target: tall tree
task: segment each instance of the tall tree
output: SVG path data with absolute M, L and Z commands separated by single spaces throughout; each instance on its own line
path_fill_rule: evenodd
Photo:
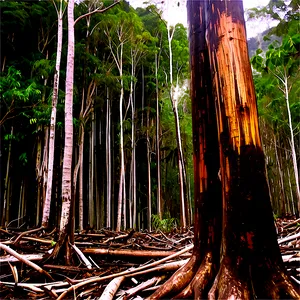
M 83 18 L 95 13 L 100 13 L 117 4 L 117 2 L 102 10 L 97 8 L 93 11 L 79 17 L 74 22 L 74 0 L 69 0 L 68 5 L 68 40 L 67 63 L 66 81 L 65 110 L 65 136 L 64 151 L 62 177 L 62 205 L 58 241 L 51 255 L 55 259 L 60 252 L 63 245 L 66 247 L 66 259 L 68 264 L 70 258 L 69 251 L 69 245 L 68 241 L 73 231 L 74 222 L 72 222 L 72 210 L 74 203 L 74 198 L 72 194 L 72 167 L 73 145 L 73 105 L 74 71 L 75 43 L 75 38 L 74 27 L 77 22 Z
M 57 32 L 57 43 L 56 58 L 54 78 L 53 84 L 52 103 L 52 108 L 51 112 L 50 125 L 48 162 L 48 174 L 47 183 L 46 196 L 43 204 L 42 225 L 44 228 L 48 228 L 48 222 L 50 214 L 51 199 L 52 193 L 53 170 L 54 164 L 55 135 L 56 121 L 56 114 L 58 95 L 59 88 L 60 68 L 62 51 L 63 33 L 63 17 L 65 9 L 63 0 L 61 0 L 59 2 L 59 7 L 57 7 L 55 1 L 53 1 L 57 14 L 58 27 Z
M 221 193 L 206 199 L 201 194 L 201 186 L 217 190 L 216 173 L 216 164 L 210 165 L 217 158 L 208 154 L 203 135 L 209 131 L 208 121 L 202 125 L 200 118 L 193 114 L 194 130 L 194 143 L 196 156 L 194 161 L 195 171 L 195 196 L 195 227 L 194 250 L 191 260 L 173 275 L 168 282 L 151 295 L 149 299 L 159 299 L 186 289 L 174 298 L 182 298 L 189 293 L 195 293 L 195 298 L 224 299 L 242 299 L 263 298 L 268 299 L 291 298 L 298 299 L 300 295 L 285 273 L 276 237 L 264 166 L 264 160 L 258 127 L 257 107 L 248 54 L 242 1 L 197 1 L 189 0 L 188 5 L 188 14 L 190 25 L 190 50 L 191 54 L 193 111 L 200 115 L 211 109 L 215 111 L 220 163 Z M 206 97 L 203 92 L 207 83 L 205 77 L 211 73 L 213 95 L 200 111 L 196 104 Z M 210 185 L 205 185 L 205 172 L 211 178 Z M 222 223 L 221 232 L 216 224 Z M 202 37 L 206 36 L 206 46 Z M 209 67 L 205 68 L 209 58 Z
M 66 81 L 65 102 L 65 136 L 64 151 L 62 177 L 62 210 L 59 229 L 59 238 L 53 251 L 53 257 L 56 258 L 63 244 L 64 244 L 68 250 L 68 239 L 70 235 L 71 225 L 72 183 L 72 166 L 73 144 L 73 95 L 74 73 L 75 38 L 74 31 L 74 0 L 69 0 L 68 3 L 67 13 L 68 19 L 68 40 L 67 63 Z M 71 257 L 67 256 L 67 261 Z
M 295 182 L 296 197 L 298 206 L 298 211 L 300 211 L 300 200 L 299 177 L 295 140 L 294 136 L 296 133 L 295 129 L 299 129 L 293 125 L 293 117 L 291 112 L 293 103 L 291 95 L 293 91 L 292 89 L 298 89 L 297 81 L 299 80 L 298 75 L 300 68 L 299 69 L 298 57 L 299 53 L 300 37 L 299 32 L 291 36 L 289 35 L 285 36 L 280 46 L 270 45 L 269 49 L 265 54 L 265 58 L 261 56 L 261 50 L 257 51 L 257 55 L 252 58 L 252 65 L 264 76 L 266 72 L 272 86 L 276 86 L 282 95 L 273 100 L 279 100 L 283 96 L 287 118 L 288 137 L 291 153 Z M 266 87 L 264 92 L 269 92 Z

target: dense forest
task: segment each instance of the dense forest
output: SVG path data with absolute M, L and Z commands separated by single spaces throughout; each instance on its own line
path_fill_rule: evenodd
M 222 298 L 282 297 L 289 296 L 296 299 L 299 294 L 286 276 L 276 239 L 274 220 L 279 217 L 299 216 L 300 208 L 299 175 L 300 144 L 299 1 L 270 1 L 266 7 L 256 8 L 247 11 L 249 19 L 277 20 L 277 26 L 259 36 L 257 47 L 247 47 L 242 1 L 188 1 L 189 28 L 181 24 L 174 26 L 164 19 L 162 10 L 150 2 L 142 8 L 133 9 L 127 1 L 4 1 L 0 2 L 1 22 L 1 76 L 0 80 L 1 106 L 0 116 L 1 140 L 1 226 L 4 234 L 9 235 L 8 229 L 48 232 L 59 227 L 50 258 L 71 264 L 70 246 L 79 253 L 74 242 L 74 233 L 97 232 L 103 229 L 127 232 L 161 230 L 166 233 L 176 229 L 185 232 L 194 227 L 194 247 L 190 260 L 150 297 L 157 300 L 176 292 L 178 298 L 194 295 Z M 1 249 L 10 252 L 10 248 L 0 242 Z M 61 294 L 60 299 L 72 290 L 72 286 Z M 22 237 L 22 233 L 13 243 L 17 244 Z
M 75 202 L 75 227 L 81 230 L 87 226 L 97 229 L 104 227 L 119 228 L 151 228 L 151 222 L 155 226 L 164 226 L 158 219 L 165 219 L 165 226 L 186 226 L 192 222 L 193 198 L 192 135 L 191 111 L 188 87 L 189 76 L 187 31 L 181 23 L 172 28 L 154 5 L 134 10 L 128 3 L 123 2 L 104 12 L 85 16 L 96 9 L 102 2 L 83 1 L 75 5 L 75 18 L 80 17 L 75 25 L 75 43 L 73 129 L 72 191 Z M 32 2 L 1 2 L 1 53 L 1 135 L 2 139 L 1 160 L 1 225 L 33 227 L 41 224 L 44 200 L 51 206 L 49 220 L 51 226 L 58 225 L 61 208 L 61 185 L 64 139 L 64 105 L 66 72 L 67 28 L 65 3 L 48 1 Z M 258 50 L 252 59 L 260 116 L 261 133 L 267 161 L 266 166 L 274 213 L 278 216 L 298 213 L 299 193 L 298 177 L 299 147 L 299 66 L 297 62 L 299 50 L 299 26 L 296 0 L 289 6 L 276 4 L 276 10 L 266 7 L 264 11 L 252 10 L 252 17 L 280 18 L 280 23 L 274 30 L 268 32 L 264 39 L 273 41 L 265 51 Z M 103 7 L 109 6 L 111 2 L 104 2 Z
M 122 228 L 146 228 L 151 226 L 150 214 L 158 214 L 167 218 L 173 216 L 179 226 L 180 196 L 178 185 L 178 158 L 182 160 L 184 179 L 180 187 L 184 192 L 182 200 L 190 207 L 193 183 L 191 131 L 191 111 L 187 88 L 188 70 L 188 45 L 186 29 L 180 24 L 171 29 L 154 5 L 134 10 L 125 1 L 105 12 L 82 18 L 75 26 L 75 62 L 73 119 L 74 135 L 72 172 L 74 197 L 76 201 L 76 228 L 91 227 L 99 229 L 104 226 L 115 228 L 117 224 L 117 216 L 122 218 Z M 37 2 L 1 2 L 2 35 L 1 118 L 1 133 L 4 141 L 2 145 L 2 185 L 1 198 L 2 224 L 34 226 L 41 223 L 43 202 L 50 193 L 51 207 L 49 221 L 51 226 L 57 225 L 61 203 L 61 184 L 64 137 L 64 106 L 66 71 L 67 28 L 65 3 Z M 75 16 L 81 16 L 96 9 L 101 3 L 84 1 L 75 6 Z M 58 41 L 58 18 L 62 27 L 61 41 Z M 53 188 L 47 188 L 50 179 Z M 50 124 L 50 116 L 55 121 Z M 104 8 L 110 4 L 104 2 Z

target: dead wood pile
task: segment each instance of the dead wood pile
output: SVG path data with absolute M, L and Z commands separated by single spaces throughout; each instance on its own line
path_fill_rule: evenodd
M 193 247 L 193 232 L 189 230 L 183 233 L 175 231 L 167 234 L 162 232 L 115 232 L 107 230 L 95 231 L 91 230 L 75 234 L 75 243 L 72 247 L 73 251 L 73 265 L 67 266 L 60 262 L 52 264 L 45 261 L 45 257 L 54 246 L 55 232 L 48 234 L 34 231 L 26 234 L 17 228 L 0 229 L 0 299 L 7 299 L 15 298 L 22 299 L 85 299 L 89 298 L 129 300 L 146 298 L 176 270 L 186 263 Z M 282 252 L 282 256 L 288 273 L 295 282 L 300 284 L 300 219 L 290 218 L 276 219 L 276 225 L 278 236 L 278 242 Z

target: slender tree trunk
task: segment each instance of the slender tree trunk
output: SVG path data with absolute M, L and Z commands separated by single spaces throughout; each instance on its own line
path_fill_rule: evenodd
M 71 210 L 72 194 L 71 190 L 72 186 L 72 165 L 73 143 L 73 91 L 74 69 L 74 0 L 69 0 L 68 5 L 68 42 L 67 61 L 66 84 L 65 107 L 65 136 L 64 151 L 62 175 L 62 205 L 59 232 L 59 238 L 52 254 L 53 258 L 57 257 L 63 244 L 66 246 L 66 250 L 68 255 L 68 242 L 67 238 L 70 233 L 71 217 Z M 70 256 L 66 256 L 67 264 Z
M 176 132 L 176 136 L 178 155 L 178 162 L 179 176 L 180 196 L 180 200 L 181 204 L 180 206 L 181 226 L 184 228 L 188 227 L 187 226 L 187 207 L 186 186 L 186 182 L 184 174 L 185 174 L 185 167 L 183 157 L 181 138 L 180 128 L 179 121 L 178 113 L 177 100 L 173 102 L 173 111 L 175 119 Z
M 187 228 L 187 218 L 186 211 L 187 206 L 186 187 L 186 183 L 185 168 L 182 149 L 181 137 L 179 121 L 178 112 L 178 106 L 179 86 L 177 81 L 176 87 L 173 83 L 173 60 L 172 45 L 172 41 L 175 30 L 170 28 L 169 21 L 167 24 L 168 39 L 169 53 L 169 65 L 170 87 L 170 97 L 175 120 L 176 136 L 177 147 L 178 153 L 178 161 L 179 183 L 180 205 L 180 209 L 181 225 L 183 228 Z
M 84 129 L 84 125 L 83 120 L 80 124 L 79 133 L 79 140 L 78 145 L 79 143 L 78 156 L 78 161 L 74 169 L 73 182 L 73 192 L 74 202 L 76 198 L 77 184 L 77 178 L 79 177 L 78 198 L 78 210 L 79 230 L 82 231 L 83 229 L 83 159 L 84 137 L 85 133 Z
M 157 213 L 160 219 L 162 219 L 162 212 L 163 206 L 162 208 L 161 189 L 161 174 L 160 143 L 160 118 L 159 97 L 159 88 L 158 77 L 159 57 L 156 52 L 155 55 L 155 70 L 156 90 L 156 150 L 157 170 Z
M 92 112 L 91 121 L 91 130 L 89 136 L 90 140 L 89 165 L 89 185 L 88 183 L 89 188 L 88 195 L 89 195 L 88 200 L 89 198 L 88 204 L 89 210 L 89 224 L 92 228 L 95 224 L 95 219 L 94 221 L 95 215 L 94 192 L 94 146 L 95 148 L 94 141 L 94 112 Z
M 148 230 L 151 231 L 152 225 L 151 219 L 152 215 L 152 206 L 151 187 L 151 147 L 149 134 L 150 124 L 150 107 L 148 107 L 147 112 L 147 123 L 146 136 L 147 156 L 147 198 L 148 214 L 147 218 L 148 218 L 147 222 L 148 226 Z
M 12 138 L 14 130 L 13 126 L 11 126 L 11 134 L 10 132 L 11 138 L 9 142 L 8 153 L 7 161 L 6 172 L 4 187 L 4 195 L 3 200 L 4 198 L 2 212 L 2 217 L 1 224 L 3 227 L 6 226 L 9 219 L 8 209 L 10 205 L 10 198 L 8 186 L 10 176 L 9 175 L 11 160 L 11 154 L 12 142 Z
M 51 199 L 52 193 L 53 172 L 54 162 L 55 138 L 56 116 L 56 110 L 58 97 L 59 85 L 60 69 L 62 49 L 63 29 L 63 17 L 62 4 L 61 2 L 58 14 L 58 22 L 57 43 L 56 62 L 54 78 L 52 100 L 52 107 L 50 123 L 49 149 L 48 160 L 48 172 L 47 185 L 46 196 L 43 207 L 42 224 L 43 227 L 46 228 L 48 227 L 48 222 L 50 214 Z
M 283 173 L 281 161 L 281 158 L 279 157 L 277 143 L 276 135 L 274 133 L 274 140 L 275 154 L 276 162 L 278 169 L 279 178 L 280 186 L 280 191 L 281 197 L 278 197 L 278 204 L 279 214 L 280 216 L 284 216 L 285 214 L 285 209 L 286 197 L 284 185 Z
M 123 130 L 123 105 L 124 89 L 123 78 L 122 80 L 123 72 L 123 64 L 122 60 L 123 54 L 123 44 L 121 44 L 120 54 L 119 67 L 121 89 L 120 93 L 119 106 L 120 128 L 120 177 L 119 188 L 118 203 L 117 218 L 117 222 L 116 231 L 120 231 L 121 229 L 122 211 L 122 205 L 126 207 L 125 201 L 127 200 L 124 198 L 125 176 L 124 155 L 124 151 Z M 126 221 L 126 213 L 124 216 L 124 209 L 123 212 L 123 221 L 127 222 Z
M 284 88 L 287 110 L 288 114 L 288 118 L 290 133 L 290 144 L 292 155 L 292 159 L 294 171 L 295 180 L 296 188 L 296 194 L 297 200 L 298 212 L 300 215 L 300 195 L 299 180 L 299 176 L 297 160 L 294 139 L 294 135 L 293 131 L 291 114 L 289 100 L 288 75 L 287 77 L 286 71 L 284 68 L 285 73 L 284 82 Z
M 37 188 L 37 192 L 36 211 L 36 223 L 37 225 L 40 221 L 40 212 L 43 201 L 41 196 L 42 188 L 42 182 L 40 174 L 42 157 L 42 140 L 40 132 L 42 131 L 42 127 L 40 124 L 37 129 L 38 133 L 37 140 L 37 147 L 36 160 L 36 164 L 35 171 L 36 169 Z
M 112 194 L 111 183 L 111 114 L 110 97 L 109 90 L 107 87 L 107 101 L 106 122 L 106 198 L 107 196 L 106 205 L 106 227 L 111 228 L 111 207 L 112 203 L 111 198 Z
M 48 166 L 49 142 L 49 128 L 47 125 L 44 129 L 44 143 L 43 158 L 41 167 L 42 185 L 42 190 L 43 208 L 44 206 L 44 202 L 46 198 L 46 194 L 48 175 Z
M 289 165 L 287 165 L 288 183 L 289 183 L 290 195 L 291 198 L 290 203 L 290 213 L 293 215 L 297 214 L 296 213 L 294 201 L 293 192 L 291 182 L 291 178 L 290 174 Z M 287 150 L 285 150 L 286 158 L 285 158 L 287 163 L 288 161 L 289 163 L 289 155 Z
M 131 135 L 132 141 L 132 146 L 131 175 L 131 184 L 130 188 L 131 192 L 131 196 L 132 206 L 130 210 L 131 210 L 132 219 L 131 221 L 130 228 L 132 228 L 136 229 L 136 225 L 137 225 L 136 221 L 137 217 L 136 211 L 137 207 L 136 198 L 136 168 L 135 141 L 135 128 L 134 121 L 135 123 L 134 116 L 132 116 L 132 131 Z M 134 113 L 134 109 L 133 107 L 133 111 Z

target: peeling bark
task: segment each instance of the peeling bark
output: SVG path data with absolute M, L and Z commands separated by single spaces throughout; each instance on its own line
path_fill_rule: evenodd
M 191 89 L 193 125 L 195 195 L 195 220 L 194 249 L 190 261 L 173 275 L 168 281 L 149 297 L 149 299 L 162 299 L 181 291 L 175 298 L 184 298 L 193 296 L 194 299 L 272 299 L 299 299 L 299 293 L 285 274 L 277 241 L 265 172 L 264 157 L 260 140 L 255 92 L 248 55 L 242 1 L 197 1 L 189 0 L 188 5 L 191 63 Z M 209 73 L 213 79 L 210 87 Z M 217 180 L 219 172 L 221 182 Z

